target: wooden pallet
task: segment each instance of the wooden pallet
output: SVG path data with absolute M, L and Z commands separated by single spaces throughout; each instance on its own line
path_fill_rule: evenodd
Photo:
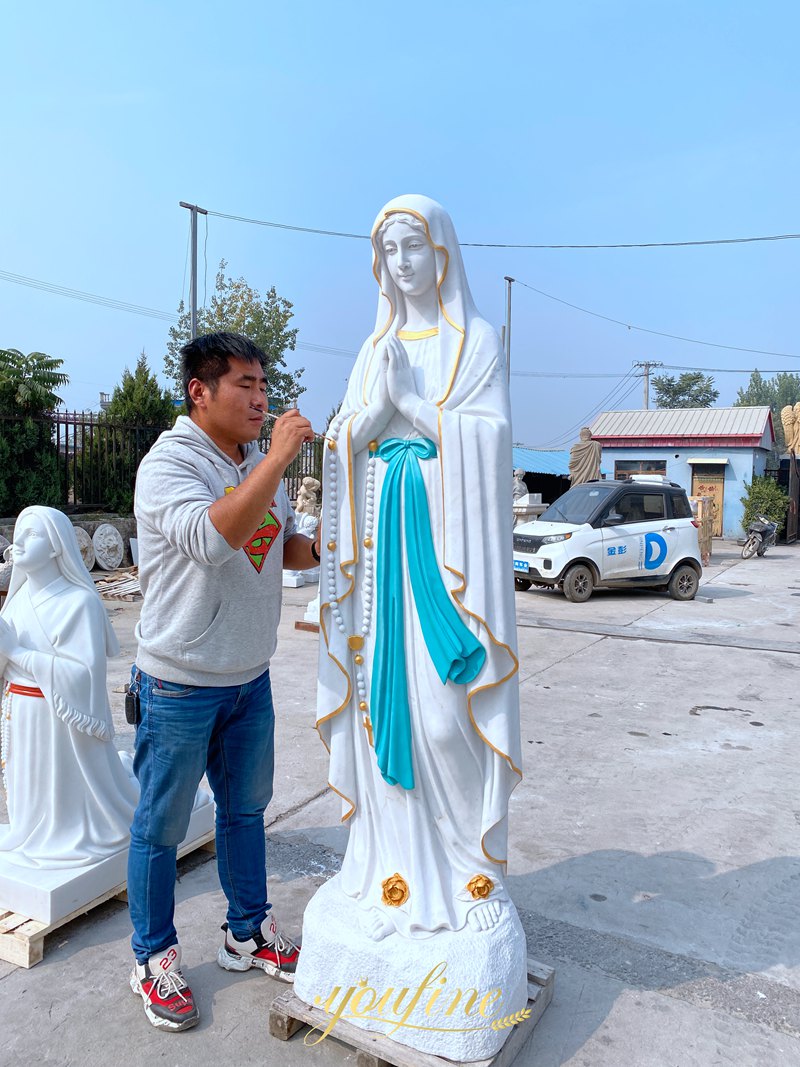
M 112 898 L 127 902 L 126 882 L 122 882 L 62 918 L 49 924 L 12 912 L 0 910 L 0 959 L 23 968 L 30 968 L 42 960 L 44 953 L 44 940 L 47 935 Z M 179 859 L 196 850 L 215 852 L 215 832 L 213 828 L 177 851 Z
M 330 1035 L 357 1051 L 356 1067 L 454 1067 L 454 1061 L 417 1050 L 401 1044 L 386 1036 L 368 1031 L 340 1019 Z M 554 983 L 554 969 L 529 958 L 527 962 L 528 972 L 528 1008 L 532 1012 L 528 1018 L 514 1027 L 500 1051 L 492 1058 L 472 1062 L 468 1067 L 510 1067 L 524 1046 L 552 998 Z M 271 1005 L 269 1019 L 269 1033 L 276 1038 L 285 1042 L 306 1025 L 325 1031 L 331 1017 L 321 1009 L 312 1007 L 301 1000 L 291 990 L 278 995 Z
M 138 575 L 138 567 L 134 566 L 101 575 L 93 575 L 95 587 L 103 599 L 116 599 L 131 602 L 142 598 Z

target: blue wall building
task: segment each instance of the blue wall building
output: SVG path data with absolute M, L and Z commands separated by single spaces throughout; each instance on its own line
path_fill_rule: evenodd
M 754 407 L 612 411 L 600 414 L 591 426 L 592 435 L 601 442 L 603 449 L 602 466 L 613 470 L 612 477 L 622 478 L 639 473 L 661 474 L 684 487 L 690 496 L 710 496 L 714 501 L 714 535 L 738 539 L 742 534 L 744 483 L 764 474 L 770 450 L 774 442 L 774 431 L 770 408 Z

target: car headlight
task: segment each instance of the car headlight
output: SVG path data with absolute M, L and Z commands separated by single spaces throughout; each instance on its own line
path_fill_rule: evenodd
M 565 541 L 571 538 L 572 532 L 551 535 L 543 537 L 542 544 L 551 544 Z

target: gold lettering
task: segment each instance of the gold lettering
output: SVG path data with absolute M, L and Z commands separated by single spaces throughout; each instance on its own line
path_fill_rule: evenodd
M 467 993 L 471 994 L 464 1009 L 465 1016 L 469 1016 L 470 1011 L 478 997 L 478 991 L 472 987 L 463 992 L 460 988 L 456 990 L 452 1003 L 445 1013 L 447 1016 L 451 1016 L 455 1011 L 462 997 Z
M 410 1001 L 407 1008 L 398 1022 L 389 1030 L 388 1035 L 389 1036 L 406 1023 L 408 1019 L 416 1007 L 426 989 L 435 981 L 441 978 L 446 970 L 446 963 L 442 962 L 434 966 L 417 989 Z
M 409 992 L 408 987 L 405 987 L 401 990 L 393 1008 L 391 1009 L 393 1014 L 400 1014 L 401 1010 L 401 1005 L 405 997 Z
M 435 1002 L 442 991 L 442 989 L 435 989 L 425 1009 L 426 1015 L 430 1016 Z M 446 983 L 447 979 L 443 977 L 439 979 L 443 987 Z
M 377 999 L 377 992 L 367 985 L 358 990 L 351 1002 L 351 1014 L 355 1016 L 361 1016 L 370 1014 L 374 1007 Z M 362 1010 L 361 1005 L 362 996 L 367 993 L 371 995 L 371 1000 L 369 1006 Z
M 394 992 L 394 987 L 389 987 L 383 995 L 378 1003 L 374 1007 L 375 1016 L 380 1017 L 386 1009 L 388 1002 Z
M 487 993 L 481 1000 L 478 1008 L 478 1012 L 483 1018 L 488 1018 L 486 1009 L 491 1005 L 495 1004 L 499 1005 L 502 995 L 500 988 Z
M 304 1044 L 310 1047 L 319 1043 L 327 1037 L 341 1017 L 349 1001 L 357 987 L 350 987 L 348 991 L 343 998 L 336 1012 L 331 1015 L 331 1019 L 324 1031 L 320 1031 L 318 1027 L 313 1029 L 304 1037 Z M 309 1041 L 310 1036 L 318 1032 L 322 1035 L 314 1041 Z M 328 1000 L 327 1004 L 331 1003 L 336 993 L 340 987 L 336 987 L 335 991 Z M 330 1009 L 326 1009 L 330 1014 Z

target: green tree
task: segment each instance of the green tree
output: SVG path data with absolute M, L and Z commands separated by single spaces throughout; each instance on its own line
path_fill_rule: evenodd
M 62 371 L 63 361 L 40 352 L 33 352 L 27 355 L 16 349 L 1 349 L 0 354 L 0 515 L 12 516 L 31 504 L 56 506 L 63 501 L 63 487 L 59 472 L 58 455 L 53 439 L 52 423 L 48 416 L 62 400 L 56 392 L 69 382 L 69 376 Z
M 288 326 L 293 313 L 291 302 L 279 296 L 273 286 L 262 295 L 247 284 L 244 278 L 234 279 L 225 275 L 226 261 L 222 260 L 216 278 L 215 291 L 207 308 L 198 309 L 197 334 L 226 331 L 242 334 L 262 349 L 267 357 L 268 394 L 271 408 L 277 410 L 291 406 L 305 389 L 300 383 L 303 367 L 295 372 L 287 372 L 284 352 L 295 349 L 297 330 Z M 180 375 L 180 348 L 191 339 L 190 314 L 181 301 L 178 324 L 170 328 L 164 367 L 166 377 L 174 382 L 174 396 L 183 397 L 183 390 Z
M 779 531 L 784 526 L 789 502 L 788 494 L 771 478 L 758 476 L 754 476 L 751 483 L 743 482 L 747 496 L 740 497 L 740 501 L 744 505 L 743 528 L 746 531 L 750 522 L 758 515 L 764 515 L 770 520 L 778 523 Z
M 711 407 L 719 397 L 719 391 L 714 388 L 714 378 L 698 372 L 684 372 L 678 377 L 667 375 L 660 375 L 653 378 L 654 397 L 657 408 L 702 408 Z
M 121 381 L 115 388 L 104 416 L 106 420 L 126 425 L 156 427 L 163 429 L 171 426 L 174 421 L 176 410 L 173 397 L 169 390 L 162 389 L 155 374 L 149 368 L 144 349 L 138 358 L 135 370 L 131 372 L 126 366 Z
M 795 373 L 781 372 L 770 378 L 764 378 L 757 369 L 751 373 L 749 384 L 745 389 L 739 389 L 734 406 L 767 406 L 771 408 L 775 433 L 775 451 L 779 454 L 785 451 L 785 436 L 780 418 L 780 412 L 786 405 L 793 405 L 800 401 L 800 374 Z
M 21 351 L 14 349 L 0 349 L 0 410 L 8 413 L 25 414 L 35 417 L 52 411 L 64 401 L 54 392 L 70 382 L 68 375 L 61 370 L 64 361 L 41 352 L 33 352 L 25 356 Z

